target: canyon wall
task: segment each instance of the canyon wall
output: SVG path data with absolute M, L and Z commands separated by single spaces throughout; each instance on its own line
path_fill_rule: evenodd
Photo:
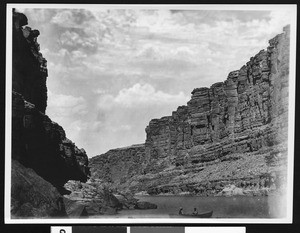
M 92 159 L 90 162 L 93 164 L 90 166 L 97 168 L 96 172 L 93 173 L 92 177 L 95 179 L 101 179 L 107 182 L 115 182 L 116 186 L 126 182 L 127 179 L 136 175 L 137 174 L 142 174 L 145 164 L 146 166 L 144 157 L 145 153 L 145 144 L 140 144 L 138 145 L 134 145 L 129 147 L 117 149 L 112 149 L 102 156 L 99 156 L 97 160 Z
M 13 11 L 13 20 L 12 87 L 12 180 L 11 196 L 12 200 L 11 212 L 14 217 L 45 217 L 62 215 L 66 214 L 63 208 L 59 207 L 57 200 L 62 200 L 62 195 L 67 192 L 64 188 L 64 184 L 69 180 L 78 180 L 84 182 L 89 178 L 88 158 L 83 148 L 79 149 L 71 140 L 67 139 L 63 128 L 49 118 L 45 113 L 47 102 L 47 89 L 46 85 L 47 73 L 46 60 L 39 51 L 39 45 L 37 42 L 39 31 L 26 26 L 28 22 L 27 18 L 24 14 Z
M 110 183 L 113 188 L 124 190 L 130 190 L 134 192 L 147 191 L 151 194 L 191 192 L 195 194 L 209 194 L 219 192 L 228 184 L 233 184 L 239 187 L 254 187 L 261 188 L 273 186 L 279 188 L 284 182 L 286 175 L 286 165 L 288 130 L 289 43 L 290 27 L 286 26 L 281 33 L 269 41 L 269 47 L 252 57 L 249 62 L 238 70 L 230 72 L 226 80 L 214 84 L 209 88 L 195 88 L 192 92 L 191 100 L 185 106 L 181 106 L 169 116 L 151 120 L 146 129 L 146 143 L 137 147 L 111 150 L 103 155 L 98 155 L 90 160 L 91 171 L 92 175 Z

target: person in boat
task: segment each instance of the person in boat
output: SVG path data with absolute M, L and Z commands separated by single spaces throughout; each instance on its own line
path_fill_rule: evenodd
M 198 213 L 197 208 L 194 208 L 194 210 L 192 214 L 194 215 L 198 215 Z
M 183 213 L 183 208 L 181 207 L 180 206 L 179 215 L 182 215 Z

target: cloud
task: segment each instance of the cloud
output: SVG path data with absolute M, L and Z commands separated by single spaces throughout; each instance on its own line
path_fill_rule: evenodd
M 63 10 L 58 10 L 54 16 L 52 17 L 51 22 L 52 23 L 59 25 L 60 27 L 69 28 L 83 28 L 87 26 L 88 22 L 94 19 L 94 18 L 90 11 L 89 11 L 82 9 L 65 9 Z
M 55 93 L 48 89 L 48 104 L 47 108 L 46 113 L 51 119 L 53 121 L 61 125 L 64 129 L 68 138 L 75 142 L 76 142 L 77 146 L 82 147 L 84 146 L 84 143 L 82 142 L 81 133 L 89 128 L 89 122 L 84 119 L 88 119 L 87 118 L 89 110 L 87 101 L 81 96 L 76 97 L 71 95 L 59 94 Z
M 47 112 L 53 116 L 54 118 L 59 117 L 67 117 L 72 116 L 75 114 L 81 115 L 85 115 L 87 112 L 87 104 L 84 98 L 82 97 L 76 97 L 69 95 L 60 94 L 56 94 L 51 91 L 48 91 L 48 107 Z
M 101 94 L 99 95 L 104 94 L 107 92 L 107 91 L 101 88 L 97 88 L 93 90 L 92 89 L 93 93 L 97 94 Z
M 129 108 L 133 107 L 136 108 L 142 105 L 145 107 L 156 105 L 174 104 L 175 103 L 179 105 L 185 103 L 190 97 L 185 96 L 183 92 L 176 94 L 170 94 L 155 90 L 155 88 L 149 84 L 140 84 L 138 83 L 129 88 L 125 88 L 119 91 L 118 95 L 115 97 L 108 95 L 102 96 L 98 105 L 101 109 L 105 108 L 104 109 L 113 104 L 116 104 L 123 107 Z
M 283 9 L 279 11 L 214 11 L 188 10 L 175 11 L 163 10 L 101 9 L 96 7 L 92 9 L 26 9 L 25 13 L 29 20 L 29 26 L 39 29 L 41 34 L 38 38 L 43 53 L 48 62 L 48 71 L 49 75 L 47 83 L 49 95 L 47 114 L 65 128 L 68 137 L 81 147 L 84 147 L 90 156 L 104 152 L 112 148 L 143 142 L 145 138 L 145 128 L 151 119 L 169 115 L 180 105 L 186 104 L 194 87 L 208 86 L 218 81 L 224 81 L 230 71 L 238 69 L 248 61 L 250 57 L 268 46 L 268 40 L 281 32 L 282 28 L 290 21 L 289 13 Z
M 82 38 L 77 34 L 79 33 L 67 31 L 63 33 L 62 33 L 60 37 L 60 41 L 62 45 L 72 46 L 76 47 L 78 45 L 83 43 L 83 42 Z
M 127 89 L 126 88 L 121 90 L 115 100 L 116 103 L 121 104 L 127 107 L 130 107 L 134 105 L 139 105 L 143 104 L 152 105 L 168 104 L 184 102 L 189 98 L 185 96 L 183 92 L 174 95 L 155 90 L 154 87 L 149 84 L 140 85 L 139 83 Z

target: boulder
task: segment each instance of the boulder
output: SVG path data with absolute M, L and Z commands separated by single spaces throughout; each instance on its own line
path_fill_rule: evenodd
M 143 201 L 144 202 L 137 202 L 135 206 L 135 209 L 157 209 L 157 205 L 152 203 Z
M 122 205 L 119 201 L 106 186 L 100 183 L 96 182 L 92 182 L 90 179 L 88 183 L 82 183 L 79 181 L 69 180 L 64 186 L 70 193 L 63 196 L 70 201 L 75 202 L 79 205 L 83 205 L 88 215 L 98 215 L 100 214 L 102 215 L 109 214 L 107 215 L 116 214 L 118 210 L 122 209 Z
M 88 216 L 87 207 L 83 204 L 77 201 L 72 200 L 64 197 L 65 198 L 63 198 L 66 211 L 68 217 L 71 218 L 75 218 L 84 217 Z
M 63 217 L 67 216 L 64 206 L 58 201 L 63 199 L 62 197 L 55 187 L 36 174 L 34 170 L 25 167 L 16 160 L 12 160 L 11 192 L 11 210 L 12 218 L 22 218 L 26 217 L 30 218 Z
M 138 201 L 138 199 L 134 198 L 132 195 L 128 194 L 129 195 L 123 194 L 117 194 L 119 195 L 115 195 L 115 196 L 118 200 L 122 206 L 122 209 L 133 209 L 135 208 Z
M 234 185 L 231 185 L 226 187 L 220 192 L 215 196 L 230 196 L 245 195 L 244 190 L 241 188 L 239 188 Z

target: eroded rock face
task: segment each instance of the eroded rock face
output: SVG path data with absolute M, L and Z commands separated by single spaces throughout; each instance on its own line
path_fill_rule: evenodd
M 138 152 L 130 152 L 130 156 L 135 158 L 142 165 L 136 167 L 134 176 L 123 170 L 121 177 L 113 176 L 112 171 L 118 167 L 129 167 L 135 164 L 132 158 L 124 163 L 123 158 L 129 155 L 130 148 L 116 151 L 112 150 L 103 155 L 97 156 L 91 159 L 92 174 L 97 174 L 100 170 L 103 177 L 114 185 L 119 184 L 121 179 L 126 183 L 118 187 L 122 189 L 126 187 L 133 191 L 147 191 L 151 194 L 173 193 L 177 194 L 186 192 L 206 195 L 218 193 L 227 185 L 233 184 L 237 187 L 255 185 L 259 183 L 264 176 L 269 176 L 272 172 L 284 183 L 286 168 L 287 143 L 288 129 L 288 91 L 289 69 L 289 26 L 285 26 L 283 33 L 270 40 L 268 49 L 261 51 L 242 67 L 238 70 L 229 73 L 226 81 L 213 84 L 210 88 L 194 88 L 191 99 L 186 106 L 181 106 L 169 116 L 151 120 L 146 129 L 146 139 L 145 146 Z
M 262 147 L 280 143 L 283 136 L 287 136 L 287 124 L 288 102 L 289 28 L 285 27 L 285 32 L 271 40 L 268 49 L 261 51 L 239 70 L 231 72 L 225 82 L 215 83 L 209 88 L 197 88 L 193 90 L 191 99 L 186 106 L 179 107 L 171 116 L 152 120 L 147 127 L 146 152 L 150 154 L 150 159 L 164 158 L 171 155 L 175 155 L 177 164 L 183 164 L 198 159 L 198 162 L 212 161 L 229 153 L 258 151 Z M 189 161 L 184 161 L 185 157 Z
M 144 144 L 139 144 L 141 145 L 136 145 L 129 147 L 110 150 L 106 154 L 92 158 L 89 162 L 89 166 L 91 167 L 91 176 L 96 179 L 101 179 L 107 182 L 114 182 L 114 186 L 120 186 L 124 185 L 128 178 L 132 177 L 137 174 L 141 174 L 142 173 L 147 162 L 147 160 L 145 157 L 145 148 Z

